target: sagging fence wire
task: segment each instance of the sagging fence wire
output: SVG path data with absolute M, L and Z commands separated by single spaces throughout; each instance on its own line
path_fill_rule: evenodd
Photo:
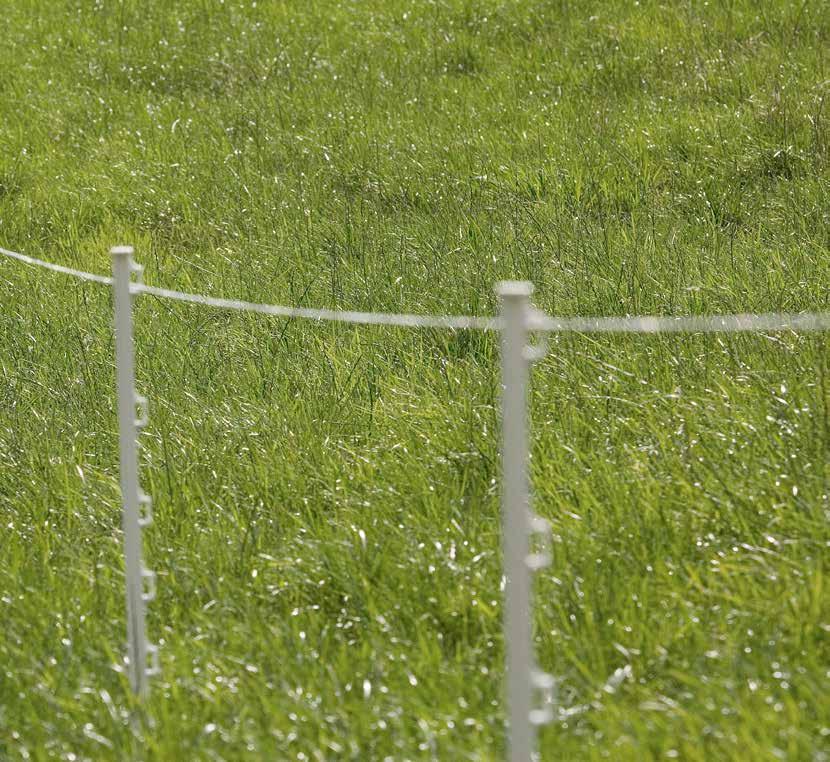
M 528 393 L 531 365 L 545 356 L 547 342 L 531 343 L 532 333 L 621 334 L 672 334 L 797 331 L 830 331 L 830 312 L 709 315 L 700 316 L 552 317 L 531 306 L 532 283 L 508 281 L 496 285 L 501 310 L 498 317 L 397 314 L 292 307 L 221 298 L 145 285 L 141 280 L 142 268 L 132 260 L 133 248 L 123 245 L 112 249 L 113 277 L 78 270 L 0 248 L 0 254 L 23 263 L 80 279 L 113 286 L 123 527 L 126 576 L 128 665 L 131 687 L 138 696 L 146 696 L 150 677 L 159 672 L 157 647 L 146 640 L 144 606 L 155 598 L 155 574 L 143 566 L 141 530 L 152 521 L 151 500 L 139 485 L 138 435 L 147 422 L 147 400 L 135 391 L 132 297 L 143 295 L 217 308 L 292 318 L 365 325 L 462 330 L 499 331 L 501 342 L 501 535 L 503 544 L 505 675 L 508 736 L 507 753 L 510 762 L 527 762 L 534 758 L 537 726 L 587 711 L 587 706 L 563 708 L 557 695 L 557 680 L 537 667 L 531 629 L 533 593 L 532 575 L 547 566 L 551 561 L 549 523 L 533 512 L 530 472 L 530 433 Z M 534 544 L 542 549 L 533 553 Z
M 83 271 L 56 264 L 32 257 L 0 247 L 0 254 L 15 260 L 31 265 L 36 266 L 55 272 L 72 276 L 82 280 L 95 282 L 112 286 L 113 278 Z
M 153 295 L 162 298 L 224 309 L 258 313 L 286 318 L 295 318 L 353 324 L 416 328 L 444 328 L 456 330 L 494 330 L 500 328 L 500 321 L 496 318 L 468 316 L 447 316 L 381 313 L 292 307 L 266 304 L 220 298 L 171 290 L 137 283 L 131 289 L 132 293 Z
M 414 328 L 430 328 L 460 330 L 497 330 L 500 326 L 500 319 L 488 317 L 400 314 L 292 307 L 290 306 L 258 303 L 241 300 L 221 298 L 146 285 L 140 282 L 130 284 L 131 294 L 146 294 L 165 299 L 203 305 L 216 308 L 264 314 L 279 317 L 354 324 Z M 113 285 L 113 278 L 59 265 L 5 249 L 0 247 L 0 254 L 24 263 L 88 281 L 109 285 Z
M 549 333 L 618 333 L 651 334 L 786 331 L 801 332 L 830 330 L 830 312 L 806 313 L 748 313 L 719 315 L 587 317 L 554 317 L 534 309 L 528 317 L 528 328 L 533 331 Z M 191 293 L 133 282 L 130 293 L 151 295 L 159 298 L 229 310 L 251 312 L 279 317 L 364 325 L 461 330 L 499 331 L 502 326 L 500 317 L 426 315 L 309 308 L 260 303 Z M 56 264 L 2 248 L 0 254 L 24 263 L 91 282 L 112 285 L 113 278 Z

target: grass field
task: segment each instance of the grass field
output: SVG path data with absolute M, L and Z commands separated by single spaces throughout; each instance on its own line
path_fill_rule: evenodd
M 830 3 L 730 0 L 703 2 L 379 0 L 323 2 L 5 0 L 0 55 L 0 246 L 105 274 L 111 244 L 131 242 L 151 284 L 260 301 L 369 310 L 491 314 L 498 278 L 532 279 L 538 306 L 558 315 L 824 310 L 830 308 Z M 178 760 L 497 759 L 504 752 L 498 498 L 498 355 L 495 337 L 480 334 L 350 328 L 229 314 L 142 297 L 136 307 L 139 388 L 153 404 L 142 458 L 144 487 L 156 498 L 156 523 L 144 534 L 148 565 L 159 572 L 159 598 L 149 609 L 148 630 L 162 645 L 162 669 L 146 708 L 133 706 L 119 663 L 125 640 L 110 294 L 106 289 L 3 260 L 0 264 L 0 759 Z M 827 589 L 830 501 L 830 337 L 785 335 L 629 338 L 559 337 L 533 375 L 535 508 L 555 526 L 554 563 L 538 580 L 535 624 L 540 664 L 559 677 L 566 716 L 540 733 L 545 760 L 827 760 L 830 756 L 830 601 Z M 615 688 L 605 681 L 628 665 L 631 676 Z

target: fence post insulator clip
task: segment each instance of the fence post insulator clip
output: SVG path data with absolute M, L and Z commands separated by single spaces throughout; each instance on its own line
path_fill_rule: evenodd
M 140 527 L 144 528 L 152 524 L 153 520 L 153 502 L 151 496 L 141 490 L 138 495 L 139 517 L 138 522 Z
M 537 571 L 550 565 L 552 560 L 551 549 L 552 531 L 550 523 L 545 519 L 536 515 L 529 517 L 529 532 L 531 540 L 536 539 L 537 550 L 528 554 L 526 558 L 526 563 L 529 569 L 533 571 Z
M 531 681 L 537 695 L 538 705 L 531 710 L 529 716 L 530 723 L 535 726 L 539 726 L 548 724 L 553 720 L 554 716 L 555 687 L 556 685 L 555 678 L 551 675 L 537 668 L 532 671 L 531 676 Z
M 135 394 L 135 404 L 138 410 L 138 414 L 135 419 L 134 424 L 137 428 L 144 428 L 148 425 L 149 419 L 149 401 L 147 397 Z

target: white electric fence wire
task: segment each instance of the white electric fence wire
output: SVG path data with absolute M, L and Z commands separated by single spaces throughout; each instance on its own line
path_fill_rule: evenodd
M 38 266 L 52 271 L 72 276 L 84 280 L 110 285 L 113 283 L 112 278 L 59 265 L 12 251 L 0 247 L 0 253 L 8 257 L 30 265 Z
M 702 316 L 570 317 L 551 317 L 535 309 L 529 317 L 528 328 L 532 331 L 552 333 L 634 333 L 639 334 L 790 331 L 801 332 L 830 330 L 830 312 L 810 313 L 773 313 Z M 397 314 L 291 307 L 220 298 L 133 283 L 130 293 L 152 295 L 157 297 L 218 308 L 252 312 L 280 317 L 370 325 L 416 328 L 441 328 L 457 330 L 499 330 L 502 326 L 498 317 Z M 25 263 L 88 281 L 111 285 L 112 278 L 59 265 L 1 248 L 1 254 Z
M 548 316 L 536 310 L 529 319 L 529 329 L 536 331 L 554 333 L 627 333 L 632 334 L 746 332 L 791 331 L 801 332 L 830 330 L 830 313 L 779 313 L 737 314 L 702 316 L 678 316 L 590 317 L 561 318 Z
M 287 318 L 296 318 L 354 324 L 417 328 L 435 328 L 491 330 L 500 328 L 500 321 L 496 318 L 461 316 L 444 316 L 382 313 L 305 308 L 266 304 L 212 297 L 138 284 L 133 284 L 132 293 L 152 295 L 163 298 L 220 308 L 259 313 Z

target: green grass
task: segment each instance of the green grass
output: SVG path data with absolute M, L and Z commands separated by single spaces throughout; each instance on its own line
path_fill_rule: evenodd
M 260 301 L 372 310 L 488 314 L 496 309 L 492 283 L 505 277 L 534 280 L 537 305 L 558 315 L 829 309 L 830 5 L 820 0 L 685 2 L 352 1 L 303 3 L 196 0 L 163 3 L 6 0 L 0 62 L 0 245 L 95 272 L 108 272 L 110 244 L 133 243 L 148 283 Z M 497 345 L 491 335 L 329 326 L 224 313 L 142 297 L 136 306 L 139 388 L 153 403 L 142 457 L 144 486 L 156 499 L 156 522 L 144 536 L 149 565 L 159 572 L 159 596 L 147 619 L 150 636 L 162 642 L 162 675 L 143 709 L 132 703 L 119 662 L 125 641 L 110 294 L 107 289 L 0 261 L 0 759 L 497 759 L 504 751 L 498 497 Z M 558 337 L 533 376 L 535 508 L 554 523 L 554 564 L 539 578 L 535 624 L 540 664 L 560 678 L 562 703 L 575 711 L 540 734 L 544 760 L 827 760 L 830 743 L 830 597 L 827 593 L 830 493 L 830 338 L 788 335 L 632 338 Z M 602 687 L 625 664 L 633 675 L 611 693 Z

